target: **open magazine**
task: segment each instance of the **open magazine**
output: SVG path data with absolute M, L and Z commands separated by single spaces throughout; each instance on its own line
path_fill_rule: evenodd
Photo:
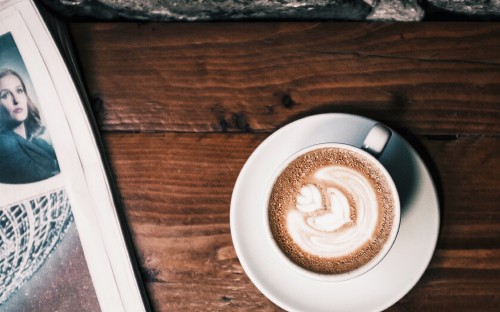
M 32 0 L 0 0 L 0 311 L 146 311 L 150 309 L 131 248 L 131 243 L 122 224 L 123 215 L 119 212 L 107 168 L 83 90 L 69 46 L 64 39 L 65 27 L 42 15 Z

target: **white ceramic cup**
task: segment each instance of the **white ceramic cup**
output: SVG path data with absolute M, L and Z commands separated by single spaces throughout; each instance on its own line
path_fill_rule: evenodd
M 400 203 L 397 190 L 393 180 L 390 175 L 381 163 L 377 159 L 383 152 L 392 134 L 391 130 L 387 127 L 379 123 L 374 125 L 369 132 L 364 141 L 361 148 L 341 143 L 331 142 L 318 144 L 305 148 L 289 156 L 285 162 L 279 167 L 273 175 L 268 187 L 269 192 L 266 197 L 269 199 L 274 183 L 283 170 L 293 161 L 304 154 L 317 149 L 335 147 L 349 150 L 363 156 L 376 166 L 385 177 L 391 193 L 393 197 L 394 209 L 394 216 L 391 231 L 387 240 L 380 251 L 367 263 L 360 267 L 345 273 L 335 274 L 327 274 L 317 273 L 306 269 L 293 262 L 283 253 L 278 245 L 274 240 L 269 222 L 268 212 L 269 200 L 266 201 L 265 217 L 266 228 L 269 233 L 266 236 L 270 238 L 274 251 L 278 253 L 283 262 L 290 266 L 296 271 L 303 275 L 317 280 L 338 282 L 354 278 L 364 274 L 380 263 L 390 250 L 396 239 L 400 223 Z

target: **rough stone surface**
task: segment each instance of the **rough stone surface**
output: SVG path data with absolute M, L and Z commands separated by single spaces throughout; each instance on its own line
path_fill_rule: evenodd
M 466 15 L 489 18 L 500 17 L 500 0 L 428 0 L 427 2 L 435 7 L 443 10 L 449 12 L 462 14 Z
M 363 0 L 224 0 L 43 0 L 44 3 L 66 16 L 93 17 L 100 19 L 121 19 L 132 20 L 165 21 L 177 20 L 184 21 L 192 21 L 248 19 L 327 19 L 350 20 L 364 20 L 371 10 L 371 6 Z
M 66 17 L 95 20 L 160 21 L 209 21 L 232 20 L 260 20 L 264 19 L 271 20 L 312 20 L 343 20 L 358 21 L 362 20 L 381 21 L 416 21 L 425 20 L 427 13 L 440 19 L 446 19 L 449 15 L 457 19 L 494 19 L 500 19 L 500 0 L 40 0 L 45 4 L 58 13 Z
M 423 19 L 424 15 L 424 11 L 419 5 L 417 0 L 382 0 L 376 4 L 371 12 L 367 17 L 367 20 L 384 21 L 419 21 Z

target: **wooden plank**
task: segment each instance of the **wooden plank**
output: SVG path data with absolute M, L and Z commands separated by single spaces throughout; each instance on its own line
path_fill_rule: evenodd
M 381 23 L 236 23 L 94 24 L 74 23 L 71 28 L 90 94 L 98 107 L 101 129 L 105 131 L 268 132 L 305 115 L 324 112 L 344 112 L 361 114 L 387 123 L 396 128 L 407 128 L 418 134 L 466 134 L 499 135 L 500 128 L 500 25 L 495 23 L 470 24 L 466 23 L 387 24 Z
M 454 270 L 431 270 L 426 271 L 426 272 L 415 288 L 414 288 L 396 304 L 386 311 L 392 312 L 403 311 L 458 311 L 462 312 L 475 311 L 484 311 L 493 312 L 498 310 L 498 294 L 500 287 L 500 275 L 498 270 L 468 270 L 464 269 Z
M 259 310 L 272 311 L 277 309 L 252 284 L 241 268 L 232 245 L 229 227 L 229 208 L 232 189 L 241 168 L 254 149 L 266 138 L 268 134 L 222 134 L 218 133 L 204 134 L 182 133 L 132 134 L 106 133 L 104 137 L 113 170 L 115 174 L 145 279 L 157 311 L 187 310 L 219 311 L 229 309 L 237 311 Z M 413 290 L 390 310 L 394 311 L 417 310 L 431 310 L 442 307 L 455 311 L 466 311 L 482 307 L 481 311 L 493 311 L 497 306 L 483 303 L 497 302 L 500 291 L 500 213 L 498 209 L 500 177 L 495 173 L 500 166 L 499 137 L 465 136 L 450 140 L 438 140 L 424 136 L 415 137 L 432 160 L 443 189 L 443 226 L 436 253 L 428 270 Z

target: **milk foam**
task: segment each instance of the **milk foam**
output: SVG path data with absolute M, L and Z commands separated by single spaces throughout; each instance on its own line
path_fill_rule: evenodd
M 298 246 L 308 253 L 321 257 L 339 257 L 346 256 L 358 250 L 368 243 L 372 238 L 376 229 L 379 217 L 378 203 L 375 191 L 365 176 L 359 172 L 344 166 L 328 166 L 320 169 L 303 185 L 296 199 L 296 206 L 289 209 L 287 217 L 287 225 L 288 233 Z
M 274 240 L 283 253 L 294 263 L 309 271 L 324 274 L 342 274 L 356 270 L 364 266 L 377 256 L 391 239 L 399 214 L 395 214 L 398 203 L 391 184 L 383 170 L 371 158 L 345 147 L 328 146 L 305 152 L 286 165 L 274 182 L 269 198 L 268 207 L 268 216 L 269 224 Z

